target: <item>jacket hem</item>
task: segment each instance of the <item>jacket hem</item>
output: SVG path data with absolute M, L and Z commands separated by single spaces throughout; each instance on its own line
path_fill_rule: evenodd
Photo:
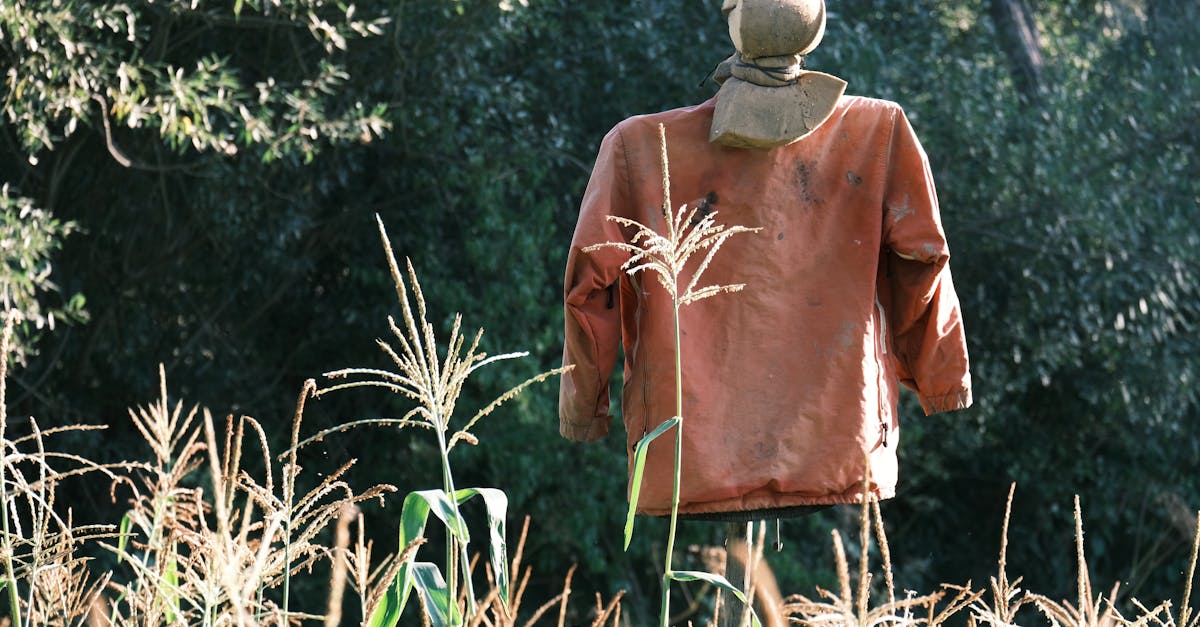
M 862 503 L 861 492 L 856 490 L 849 493 L 814 496 L 788 495 L 784 494 L 774 495 L 769 499 L 758 498 L 750 502 L 740 498 L 701 503 L 681 503 L 678 510 L 680 514 L 703 514 L 737 512 L 749 512 L 798 506 L 857 504 Z M 669 506 L 665 508 L 639 507 L 637 511 L 638 515 L 661 516 L 671 515 Z M 895 486 L 883 486 L 872 491 L 873 496 L 881 500 L 893 498 L 895 494 Z

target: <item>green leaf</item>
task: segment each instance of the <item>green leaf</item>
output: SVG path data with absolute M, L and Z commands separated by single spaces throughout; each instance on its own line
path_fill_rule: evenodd
M 399 540 L 400 551 L 423 536 L 430 512 L 434 513 L 461 542 L 465 550 L 470 538 L 465 524 L 456 514 L 454 505 L 444 491 L 438 490 L 413 491 L 407 495 L 402 506 Z M 426 571 L 428 567 L 415 562 L 411 560 L 402 566 L 377 607 L 372 613 L 368 623 L 369 627 L 395 627 L 406 605 L 418 573 Z M 500 490 L 487 489 L 467 489 L 456 492 L 455 499 L 461 504 L 478 494 L 483 495 L 489 514 L 489 526 L 492 530 L 492 538 L 495 545 L 496 525 L 492 520 L 495 515 L 499 516 L 500 546 L 503 546 L 503 523 L 508 500 Z
M 438 566 L 428 562 L 410 562 L 404 564 L 398 572 L 393 585 L 389 587 L 379 605 L 375 609 L 367 623 L 368 627 L 395 627 L 398 623 L 412 591 L 414 587 L 422 597 L 432 623 L 436 627 L 454 627 L 463 623 L 461 613 L 455 604 L 450 603 L 448 588 Z
M 436 564 L 425 562 L 412 564 L 413 585 L 421 596 L 429 616 L 432 627 L 454 627 L 462 625 L 463 621 L 460 610 L 450 597 L 447 585 L 439 569 Z
M 469 488 L 456 491 L 456 500 L 461 505 L 477 495 L 483 498 L 488 516 L 489 540 L 489 556 L 501 600 L 507 605 L 509 598 L 509 576 L 506 541 L 506 515 L 508 503 L 507 495 L 501 490 L 494 488 Z
M 123 560 L 130 535 L 130 531 L 132 522 L 130 514 L 126 513 L 121 519 L 119 527 L 117 547 L 117 563 L 120 564 Z
M 178 577 L 176 560 L 173 555 L 166 563 L 164 575 L 164 580 L 167 585 L 163 592 L 165 593 L 166 609 L 165 615 L 168 623 L 173 623 L 177 620 L 179 611 L 178 584 Z
M 422 537 L 429 513 L 432 511 L 465 546 L 469 541 L 469 535 L 465 523 L 456 516 L 454 505 L 444 491 L 438 490 L 414 491 L 408 494 L 402 507 L 399 545 L 401 550 L 417 538 Z
M 722 576 L 700 571 L 673 571 L 665 574 L 665 579 L 681 582 L 698 581 L 706 582 L 720 589 L 728 591 L 750 609 L 752 617 L 752 623 L 754 627 L 762 627 L 759 619 L 741 590 L 730 583 Z
M 680 417 L 674 417 L 665 421 L 651 432 L 643 437 L 635 446 L 635 452 L 634 471 L 631 480 L 632 485 L 626 522 L 624 532 L 624 549 L 627 550 L 631 541 L 633 530 L 635 514 L 640 494 L 647 452 L 650 443 L 655 439 L 680 422 Z
M 379 605 L 374 609 L 367 623 L 367 627 L 396 627 L 407 599 L 407 595 L 409 588 L 408 573 L 411 562 L 406 562 L 399 570 L 393 583 L 388 587 L 380 601 Z

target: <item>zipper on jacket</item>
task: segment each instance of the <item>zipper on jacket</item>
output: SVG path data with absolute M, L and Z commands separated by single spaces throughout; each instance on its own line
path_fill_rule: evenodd
M 639 441 L 649 433 L 650 403 L 649 381 L 644 371 L 641 374 L 641 435 Z M 635 318 L 635 325 L 640 343 L 644 333 L 642 322 L 642 316 L 645 308 L 644 295 L 639 277 L 635 275 L 627 275 L 634 293 L 639 295 L 636 301 Z M 636 344 L 634 359 L 638 359 Z
M 887 355 L 887 330 L 886 313 L 876 292 L 875 299 L 875 304 L 879 322 L 875 329 L 875 333 L 877 341 L 877 388 L 878 408 L 882 446 L 886 449 L 889 443 L 888 438 L 890 427 L 885 409 L 885 359 Z
M 879 315 L 879 322 L 878 337 L 879 347 L 883 355 L 888 355 L 886 341 L 887 328 L 886 315 L 877 293 L 875 299 L 876 308 Z

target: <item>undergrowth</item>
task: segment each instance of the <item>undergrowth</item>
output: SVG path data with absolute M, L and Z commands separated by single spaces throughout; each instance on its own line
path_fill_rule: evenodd
M 106 425 L 74 425 L 43 429 L 30 418 L 27 435 L 11 437 L 4 397 L 15 313 L 7 312 L 0 347 L 0 609 L 0 625 L 39 626 L 249 625 L 342 624 L 344 607 L 352 603 L 364 626 L 423 625 L 515 627 L 567 622 L 574 566 L 566 571 L 561 592 L 535 605 L 525 603 L 533 569 L 522 556 L 531 523 L 526 519 L 514 551 L 509 552 L 506 537 L 507 499 L 499 488 L 460 488 L 454 483 L 450 453 L 457 444 L 480 444 L 470 428 L 512 396 L 559 371 L 545 372 L 504 393 L 453 429 L 456 401 L 469 375 L 480 367 L 523 354 L 487 356 L 478 350 L 482 330 L 466 337 L 456 316 L 446 344 L 439 345 L 411 262 L 402 274 L 380 223 L 380 232 L 403 315 L 400 323 L 388 318 L 391 340 L 378 342 L 398 370 L 346 369 L 325 374 L 325 388 L 312 379 L 302 384 L 290 426 L 289 446 L 281 454 L 272 452 L 264 425 L 250 416 L 215 418 L 208 410 L 169 400 L 166 376 L 160 366 L 159 399 L 129 411 L 129 420 L 145 441 L 148 453 L 136 460 L 103 465 L 53 446 L 61 434 L 98 432 Z M 934 591 L 915 592 L 896 587 L 879 503 L 867 493 L 865 476 L 859 521 L 859 565 L 853 579 L 840 531 L 831 532 L 837 591 L 817 588 L 815 596 L 792 595 L 760 617 L 767 627 L 791 624 L 813 627 L 899 627 L 961 624 L 1003 627 L 1024 623 L 1068 627 L 1200 627 L 1200 619 L 1190 602 L 1200 540 L 1200 514 L 1180 599 L 1148 607 L 1136 599 L 1119 599 L 1116 584 L 1107 594 L 1094 592 L 1086 560 L 1080 502 L 1075 498 L 1076 599 L 1057 600 L 1020 588 L 1021 578 L 1008 576 L 1007 539 L 1013 492 L 1008 493 L 997 571 L 986 586 L 944 584 Z M 440 487 L 406 495 L 396 547 L 383 556 L 367 538 L 362 502 L 390 499 L 397 488 L 382 483 L 359 491 L 343 480 L 354 459 L 337 468 L 304 469 L 297 462 L 298 450 L 346 428 L 377 425 L 412 427 L 433 432 L 441 453 Z M 307 400 L 357 385 L 380 388 L 414 401 L 414 408 L 400 418 L 357 420 L 302 438 Z M 83 474 L 109 481 L 112 497 L 129 505 L 122 519 L 106 525 L 77 525 L 72 509 L 55 500 L 61 482 Z M 292 610 L 292 580 L 312 575 L 318 563 L 331 571 L 325 612 L 304 613 Z M 469 536 L 459 505 L 477 496 L 486 503 L 489 539 L 487 560 L 469 552 Z M 735 590 L 717 573 L 672 570 L 668 550 L 664 582 L 688 583 L 704 591 Z M 624 592 L 606 600 L 596 594 L 588 620 L 593 627 L 631 625 L 621 610 Z M 431 512 L 447 527 L 442 563 L 417 560 Z M 88 556 L 98 549 L 114 555 L 111 570 Z M 715 625 L 718 617 L 696 612 L 686 624 Z M 879 556 L 882 584 L 872 572 L 871 554 Z M 750 562 L 762 561 L 761 541 Z M 413 591 L 418 603 L 404 611 Z M 753 582 L 744 591 L 755 597 Z

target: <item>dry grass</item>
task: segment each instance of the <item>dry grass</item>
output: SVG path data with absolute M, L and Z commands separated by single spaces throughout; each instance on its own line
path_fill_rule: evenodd
M 18 314 L 7 312 L 0 340 L 0 513 L 3 535 L 0 539 L 0 555 L 4 568 L 3 586 L 9 616 L 13 622 L 44 625 L 75 623 L 87 615 L 91 606 L 110 579 L 108 575 L 94 576 L 88 571 L 88 560 L 78 554 L 85 543 L 111 537 L 117 529 L 112 526 L 80 526 L 74 524 L 71 509 L 61 516 L 56 507 L 56 488 L 64 479 L 85 474 L 101 474 L 116 480 L 120 473 L 138 468 L 139 464 L 127 463 L 101 465 L 77 455 L 47 449 L 47 441 L 62 433 L 94 431 L 104 427 L 81 425 L 43 430 L 30 418 L 30 435 L 9 439 L 7 431 L 8 421 L 6 399 L 7 367 L 13 328 Z
M 327 475 L 306 493 L 296 493 L 301 470 L 292 454 L 276 475 L 272 469 L 266 434 L 254 419 L 228 417 L 219 432 L 209 412 L 169 403 L 165 376 L 160 367 L 160 399 L 129 414 L 148 447 L 151 461 L 100 465 L 76 455 L 47 450 L 46 438 L 66 431 L 90 431 L 101 427 L 81 426 L 41 431 L 33 421 L 30 436 L 10 440 L 0 429 L 3 454 L 0 470 L 4 527 L 2 543 L 9 614 L 14 623 L 25 625 L 158 625 L 281 625 L 311 617 L 288 611 L 288 593 L 291 576 L 332 555 L 319 539 L 347 505 L 381 497 L 394 489 L 382 484 L 357 494 L 341 479 L 353 461 Z M 63 478 L 97 472 L 111 480 L 114 494 L 128 492 L 129 510 L 119 525 L 91 527 L 73 525 L 71 512 L 59 515 L 54 497 Z M 89 560 L 81 555 L 85 543 L 93 543 L 116 554 L 119 571 L 92 573 Z M 258 448 L 266 474 L 255 479 L 243 466 L 243 453 Z M 307 382 L 299 398 L 293 425 L 293 445 L 313 386 Z M 6 350 L 13 318 L 9 317 L 0 352 Z M 0 403 L 0 425 L 7 422 L 6 407 Z M 6 373 L 0 365 L 0 383 Z
M 1077 597 L 1075 601 L 1055 601 L 1045 596 L 1023 591 L 1019 586 L 1022 577 L 1009 580 L 1007 559 L 1008 533 L 1015 484 L 1010 487 L 1004 515 L 997 575 L 990 579 L 990 598 L 985 598 L 985 592 L 973 590 L 969 581 L 965 586 L 945 584 L 936 593 L 919 596 L 911 591 L 904 599 L 896 600 L 888 547 L 877 502 L 871 498 L 864 501 L 860 522 L 861 558 L 856 591 L 852 592 L 849 567 L 839 531 L 833 530 L 835 563 L 839 584 L 838 594 L 818 588 L 819 601 L 798 595 L 789 598 L 786 608 L 794 623 L 811 627 L 849 627 L 919 625 L 935 626 L 947 624 L 962 613 L 968 625 L 991 625 L 995 627 L 1018 627 L 1017 612 L 1026 605 L 1036 606 L 1051 627 L 1199 627 L 1200 617 L 1194 616 L 1190 601 L 1200 543 L 1200 513 L 1197 517 L 1190 564 L 1180 604 L 1181 609 L 1177 623 L 1168 601 L 1150 609 L 1134 598 L 1129 601 L 1138 611 L 1132 618 L 1125 618 L 1117 608 L 1118 588 L 1115 584 L 1108 595 L 1094 595 L 1084 551 L 1082 515 L 1078 496 L 1075 500 L 1075 527 L 1077 574 Z M 868 507 L 873 515 L 884 572 L 887 601 L 872 608 L 870 602 L 870 578 L 867 560 L 869 546 Z
M 113 584 L 112 623 L 133 625 L 175 623 L 210 625 L 286 624 L 293 618 L 311 618 L 290 612 L 290 580 L 295 573 L 311 570 L 318 561 L 334 559 L 335 553 L 319 540 L 349 506 L 395 491 L 390 485 L 377 485 L 357 494 L 342 479 L 353 460 L 323 477 L 307 493 L 297 494 L 297 480 L 302 472 L 293 452 L 275 475 L 265 432 L 255 419 L 226 417 L 224 428 L 218 432 L 210 413 L 194 407 L 185 413 L 181 401 L 170 407 L 162 374 L 160 401 L 129 413 L 155 456 L 147 471 L 135 473 L 122 483 L 131 489 L 130 507 L 119 543 L 103 542 L 133 574 L 127 582 Z M 311 381 L 305 384 L 297 403 L 292 432 L 294 447 L 307 399 L 314 388 Z M 255 478 L 243 467 L 244 455 L 257 448 L 265 475 Z M 204 475 L 207 485 L 196 481 L 195 475 Z
M 1148 609 L 1135 598 L 1132 603 L 1142 612 L 1142 617 L 1139 621 L 1138 625 L 1153 625 L 1159 627 L 1200 627 L 1200 615 L 1195 614 L 1190 602 L 1197 562 L 1198 553 L 1200 553 L 1200 513 L 1197 513 L 1191 553 L 1184 589 L 1180 602 L 1180 610 L 1177 621 L 1170 602 L 1164 602 L 1152 610 Z
M 833 549 L 839 588 L 838 594 L 818 587 L 818 598 L 814 599 L 798 594 L 788 598 L 783 610 L 794 623 L 816 627 L 849 627 L 904 626 L 924 623 L 932 625 L 939 625 L 967 604 L 973 594 L 967 585 L 951 602 L 948 611 L 935 612 L 936 604 L 943 599 L 944 592 L 922 595 L 909 595 L 901 599 L 896 598 L 890 554 L 877 500 L 869 491 L 869 476 L 865 476 L 862 485 L 859 533 L 860 557 L 856 590 L 852 589 L 849 565 L 841 535 L 835 528 L 832 532 Z M 875 520 L 875 530 L 880 550 L 887 600 L 872 608 L 871 589 L 870 554 L 872 512 Z M 929 618 L 919 618 L 914 615 L 920 609 L 928 610 Z
M 1041 595 L 1030 595 L 1034 604 L 1054 627 L 1114 627 L 1127 624 L 1144 624 L 1140 620 L 1131 623 L 1123 618 L 1118 611 L 1115 604 L 1120 583 L 1114 584 L 1107 597 L 1101 594 L 1093 596 L 1092 584 L 1085 556 L 1083 537 L 1082 515 L 1079 499 L 1077 495 L 1074 500 L 1074 511 L 1077 567 L 1077 596 L 1075 605 L 1065 600 L 1058 602 Z
M 399 554 L 376 559 L 357 504 L 394 492 L 393 486 L 379 485 L 357 493 L 342 480 L 353 460 L 321 478 L 307 491 L 298 490 L 302 473 L 296 457 L 306 401 L 314 395 L 315 383 L 306 381 L 298 399 L 291 431 L 291 444 L 275 467 L 264 428 L 254 418 L 229 416 L 219 428 L 208 411 L 169 402 L 165 374 L 160 367 L 160 399 L 128 412 L 133 425 L 147 444 L 149 461 L 99 465 L 79 456 L 47 450 L 45 440 L 63 432 L 96 430 L 104 427 L 80 426 L 43 431 L 31 423 L 32 435 L 10 439 L 0 426 L 4 456 L 2 461 L 4 529 L 0 549 L 5 568 L 4 587 L 9 613 L 0 624 L 117 626 L 172 625 L 280 625 L 322 621 L 327 625 L 339 625 L 346 587 L 357 597 L 359 615 L 369 617 L 400 569 L 424 540 L 419 538 Z M 59 516 L 54 496 L 62 479 L 86 473 L 101 473 L 111 481 L 114 495 L 128 493 L 129 509 L 119 525 L 89 527 L 73 525 L 70 510 Z M 517 619 L 533 569 L 521 564 L 528 528 L 528 519 L 510 568 L 520 574 L 516 594 L 502 602 L 489 566 L 487 576 L 491 585 L 469 625 L 495 627 L 533 626 L 553 614 L 564 627 L 572 574 L 568 574 L 563 591 L 522 623 Z M 328 609 L 323 617 L 289 610 L 290 578 L 327 560 L 332 565 Z M 116 554 L 119 565 L 117 571 L 94 573 L 91 561 L 80 554 L 88 542 Z M 598 598 L 593 627 L 620 624 L 620 593 L 605 604 Z M 3 380 L 6 362 L 0 359 L 0 425 L 6 424 Z M 252 456 L 263 470 L 256 478 L 245 467 Z M 0 350 L 11 333 L 11 317 Z M 332 534 L 332 547 L 322 540 Z

